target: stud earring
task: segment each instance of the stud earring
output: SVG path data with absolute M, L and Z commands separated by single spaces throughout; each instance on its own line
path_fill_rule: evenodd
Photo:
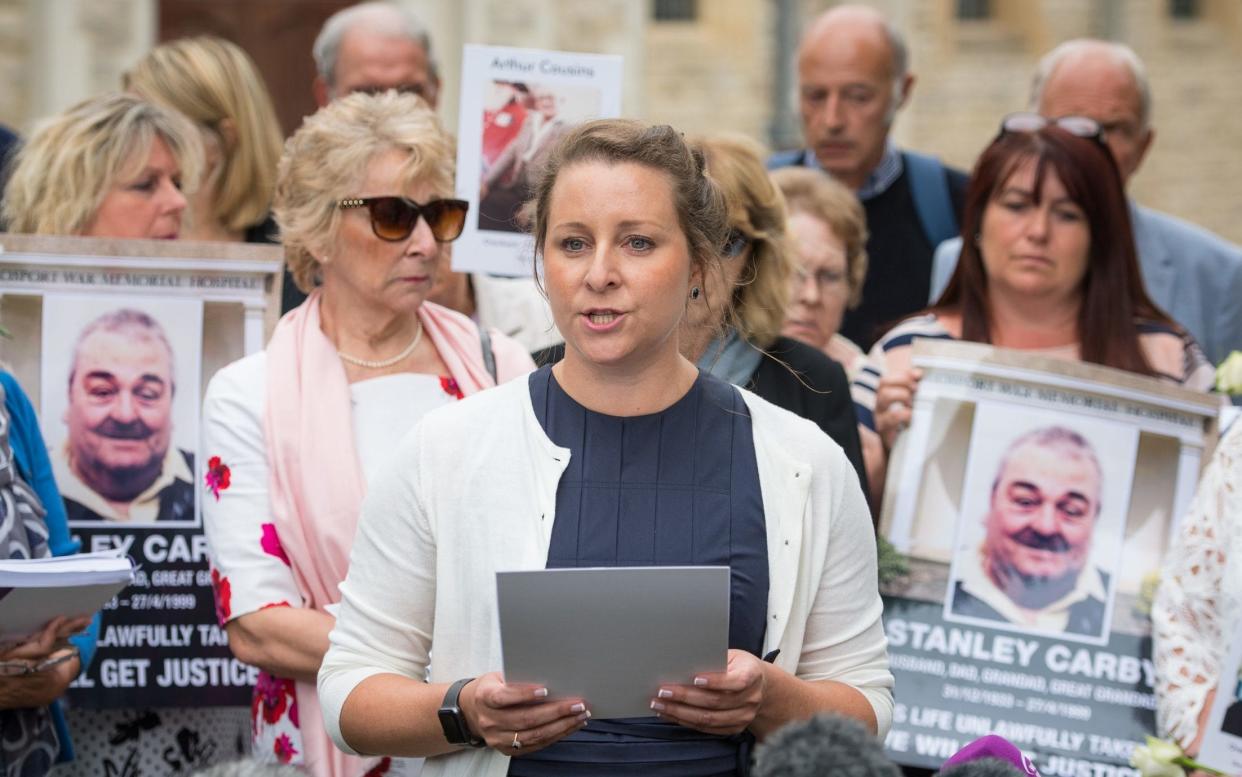
M 693 300 L 697 300 L 700 296 L 701 292 L 700 287 L 696 286 L 691 288 L 690 297 Z

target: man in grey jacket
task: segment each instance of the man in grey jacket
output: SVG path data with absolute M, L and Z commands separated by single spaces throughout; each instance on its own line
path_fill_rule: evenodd
M 1242 249 L 1200 227 L 1130 201 L 1135 241 L 1145 285 L 1153 300 L 1191 333 L 1213 363 L 1220 363 L 1231 351 L 1242 347 Z M 1125 184 L 1140 166 L 1155 136 L 1150 123 L 1150 94 L 1144 66 L 1135 53 L 1124 44 L 1079 38 L 1062 44 L 1041 59 L 1032 86 L 1030 107 L 1046 117 L 1085 116 L 1099 121 Z M 960 236 L 939 245 L 933 263 L 931 303 L 940 297 L 956 264 L 961 245 Z

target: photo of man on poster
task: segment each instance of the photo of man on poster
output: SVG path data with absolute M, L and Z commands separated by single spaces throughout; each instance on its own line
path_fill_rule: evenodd
M 174 445 L 174 398 L 178 390 L 174 350 L 163 326 L 147 312 L 121 307 L 98 316 L 82 329 L 74 342 L 67 380 L 68 403 L 62 416 L 67 433 L 63 444 L 52 449 L 55 472 L 70 522 L 104 521 L 139 524 L 195 521 L 194 455 Z
M 551 86 L 535 83 L 506 85 L 497 83 L 497 87 L 505 86 L 513 88 L 514 101 L 523 100 L 522 124 L 484 171 L 480 185 L 479 229 L 520 232 L 524 229 L 517 212 L 532 195 L 533 182 L 558 142 L 571 128 L 572 122 L 565 114 L 566 97 Z M 485 115 L 484 145 L 489 141 Z
M 1051 634 L 1102 638 L 1107 630 L 1111 576 L 1093 560 L 1092 552 L 1101 515 L 1106 506 L 1105 473 L 1095 447 L 1083 434 L 1066 425 L 1052 424 L 1027 431 L 1012 441 L 1001 455 L 988 484 L 982 541 L 964 549 L 955 561 L 947 617 L 1007 623 L 1020 630 Z

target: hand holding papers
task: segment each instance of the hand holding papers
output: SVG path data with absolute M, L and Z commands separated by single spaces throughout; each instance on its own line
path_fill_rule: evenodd
M 582 697 L 595 718 L 641 717 L 653 715 L 650 704 L 662 684 L 689 684 L 697 674 L 725 671 L 728 637 L 730 583 L 728 567 L 637 567 L 558 569 L 496 573 L 505 677 L 509 683 L 531 683 L 547 687 L 554 697 Z
M 92 614 L 133 580 L 133 561 L 119 552 L 112 551 L 71 556 L 33 559 L 0 560 L 0 643 L 19 642 L 44 629 L 47 624 L 59 616 L 71 619 Z

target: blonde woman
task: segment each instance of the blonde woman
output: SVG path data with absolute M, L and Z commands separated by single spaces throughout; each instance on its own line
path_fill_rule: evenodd
M 9 232 L 51 235 L 74 235 L 105 238 L 178 238 L 187 201 L 182 189 L 191 190 L 202 164 L 201 142 L 191 122 L 178 114 L 130 94 L 112 93 L 87 100 L 39 124 L 19 153 L 5 191 L 3 210 Z M 125 762 L 160 763 L 190 736 L 198 742 L 197 766 L 238 754 L 229 748 L 247 728 L 246 712 L 227 707 L 164 707 L 152 712 L 118 708 L 97 710 L 74 705 L 63 714 L 77 744 L 74 763 L 56 768 L 56 775 L 93 775 L 109 773 Z M 142 738 L 113 746 L 104 744 L 122 727 L 131 725 L 139 717 L 155 726 L 144 729 Z M 48 504 L 50 518 L 64 522 L 65 508 Z
M 849 398 L 849 383 L 842 366 L 798 340 L 782 334 L 791 279 L 797 277 L 792 244 L 788 241 L 785 201 L 764 170 L 762 148 L 744 136 L 720 135 L 700 139 L 695 143 L 706 159 L 708 173 L 723 190 L 729 210 L 729 231 L 719 272 L 707 273 L 700 293 L 691 300 L 683 328 L 682 353 L 712 375 L 749 389 L 774 404 L 814 422 L 842 447 L 860 477 L 864 478 L 863 458 L 855 413 Z
M 799 167 L 787 167 L 769 174 L 784 196 L 789 213 L 788 228 L 796 248 L 797 266 L 791 278 L 789 304 L 782 333 L 819 349 L 841 364 L 851 378 L 863 355 L 861 349 L 839 332 L 846 309 L 854 309 L 860 303 L 868 260 L 865 248 L 868 235 L 863 208 L 853 192 L 820 171 Z
M 261 669 L 253 706 L 254 757 L 301 765 L 317 777 L 357 777 L 378 764 L 348 757 L 331 745 L 319 714 L 314 682 L 325 652 L 363 498 L 373 477 L 423 414 L 528 371 L 534 366 L 523 347 L 495 332 L 486 332 L 462 315 L 427 301 L 448 243 L 462 232 L 468 204 L 454 198 L 454 144 L 423 99 L 391 91 L 376 95 L 356 93 L 334 101 L 304 122 L 288 143 L 279 168 L 274 209 L 292 275 L 309 299 L 282 319 L 266 349 L 223 368 L 211 381 L 204 402 L 204 454 L 230 470 L 229 485 L 203 493 L 204 525 L 210 546 L 218 612 L 236 657 Z M 389 763 L 390 775 L 415 773 L 417 763 Z
M 202 165 L 202 147 L 193 126 L 182 116 L 129 94 L 108 94 L 86 100 L 40 124 L 17 155 L 4 193 L 3 218 L 7 231 L 17 233 L 133 238 L 175 239 L 181 236 L 182 216 L 187 204 L 183 190 L 192 190 Z
M 125 89 L 182 114 L 195 122 L 202 137 L 206 156 L 206 169 L 203 184 L 191 198 L 189 219 L 184 239 L 241 242 L 268 242 L 274 238 L 268 218 L 283 141 L 271 98 L 251 58 L 238 45 L 212 36 L 178 39 L 156 47 L 122 77 Z

